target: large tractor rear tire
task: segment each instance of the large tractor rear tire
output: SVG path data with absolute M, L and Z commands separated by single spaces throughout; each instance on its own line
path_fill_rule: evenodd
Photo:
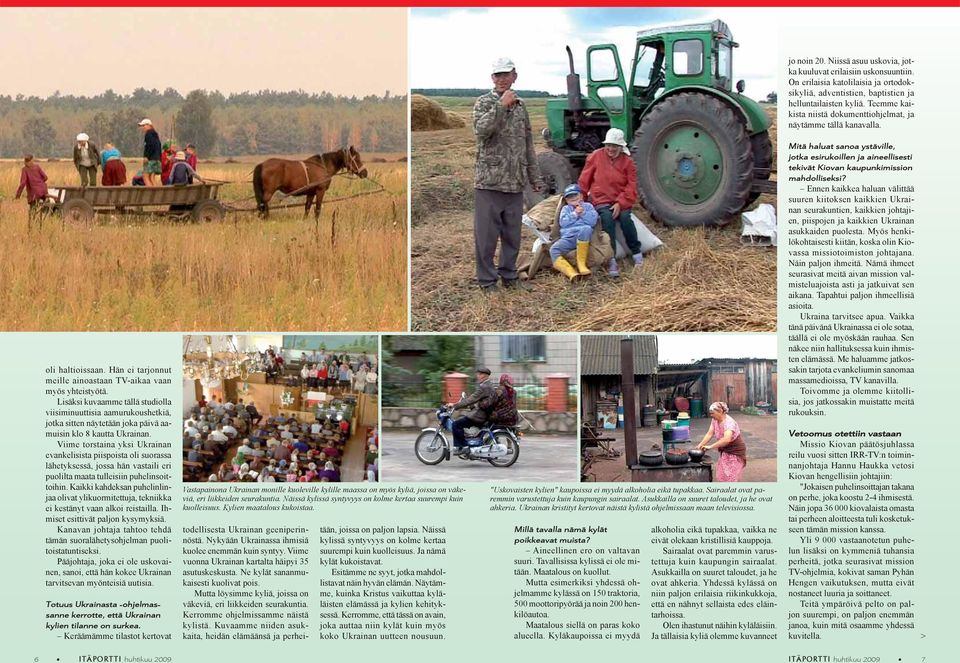
M 773 147 L 767 131 L 750 136 L 753 153 L 754 163 L 754 172 L 753 176 L 754 180 L 769 180 L 772 171 L 773 161 Z M 762 194 L 759 192 L 751 192 L 747 205 L 751 204 Z
M 754 157 L 751 142 L 742 119 L 720 99 L 706 93 L 684 92 L 663 100 L 650 111 L 634 134 L 634 157 L 637 168 L 638 189 L 641 201 L 654 218 L 669 226 L 723 225 L 744 209 L 749 200 L 754 170 Z
M 531 186 L 527 186 L 524 192 L 524 202 L 526 209 L 530 209 L 538 203 L 550 196 L 562 193 L 565 187 L 576 181 L 574 171 L 569 161 L 561 155 L 551 151 L 537 153 L 537 159 L 542 178 L 544 182 L 544 188 L 538 192 L 534 191 Z

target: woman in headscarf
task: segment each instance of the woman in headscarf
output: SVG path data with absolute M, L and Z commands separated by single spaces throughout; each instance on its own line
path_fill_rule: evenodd
M 126 170 L 119 151 L 112 143 L 106 143 L 103 150 L 100 154 L 102 165 L 102 173 L 101 184 L 104 186 L 122 186 L 126 184 Z
M 289 467 L 285 476 L 285 481 L 288 483 L 293 483 L 298 482 L 299 478 L 299 471 L 297 468 L 297 464 L 293 463 Z
M 494 398 L 487 423 L 508 426 L 513 426 L 517 424 L 518 418 L 518 413 L 516 405 L 516 392 L 513 385 L 512 377 L 504 372 L 500 377 L 498 386 L 494 390 Z
M 231 466 L 234 473 L 239 473 L 242 465 L 246 462 L 244 453 L 238 450 L 235 456 L 231 462 Z
M 325 480 L 331 482 L 340 482 L 340 474 L 337 470 L 335 464 L 331 461 L 327 461 L 324 466 L 324 469 L 317 474 L 321 481 Z
M 737 422 L 728 415 L 729 409 L 725 402 L 713 402 L 709 408 L 709 414 L 712 421 L 710 427 L 697 448 L 707 450 L 716 449 L 720 450 L 720 457 L 716 465 L 715 480 L 719 482 L 739 482 L 747 462 L 746 448 Z M 716 440 L 713 444 L 709 444 L 712 439 Z
M 177 151 L 177 147 L 170 141 L 166 141 L 162 146 L 162 150 L 160 159 L 161 171 L 161 184 L 167 183 L 175 162 Z
M 26 188 L 29 206 L 28 219 L 32 220 L 40 211 L 48 193 L 47 182 L 47 176 L 41 167 L 35 161 L 33 155 L 28 154 L 24 156 L 24 164 L 18 189 L 16 191 L 15 198 L 19 199 Z

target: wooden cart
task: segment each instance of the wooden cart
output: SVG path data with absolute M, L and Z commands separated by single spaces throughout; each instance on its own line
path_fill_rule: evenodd
M 154 215 L 188 217 L 198 221 L 218 221 L 224 218 L 226 209 L 218 198 L 220 183 L 156 187 L 132 186 L 57 187 L 51 189 L 48 204 L 56 211 L 62 213 L 64 220 L 83 222 L 92 221 L 97 213 L 136 215 Z

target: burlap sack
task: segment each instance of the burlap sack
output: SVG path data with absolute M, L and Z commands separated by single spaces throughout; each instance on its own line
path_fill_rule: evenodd
M 526 213 L 534 221 L 537 228 L 545 232 L 549 230 L 551 241 L 560 238 L 559 217 L 563 204 L 560 194 L 544 199 Z M 608 234 L 604 232 L 598 220 L 591 238 L 588 256 L 588 266 L 592 269 L 606 266 L 613 254 Z M 535 252 L 523 252 L 518 260 L 518 268 L 521 278 L 530 279 L 542 268 L 553 267 L 549 252 L 549 246 L 543 245 Z M 566 258 L 571 264 L 576 265 L 576 250 L 567 253 Z

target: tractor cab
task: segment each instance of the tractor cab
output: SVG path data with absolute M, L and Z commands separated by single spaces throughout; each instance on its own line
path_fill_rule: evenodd
M 719 19 L 711 22 L 638 31 L 636 47 L 629 71 L 623 68 L 617 46 L 613 44 L 591 45 L 587 50 L 587 98 L 580 102 L 587 115 L 586 126 L 592 136 L 587 142 L 596 148 L 607 128 L 614 127 L 621 129 L 626 136 L 632 136 L 643 114 L 665 91 L 692 86 L 712 88 L 732 94 L 732 49 L 737 46 L 727 25 Z M 550 140 L 568 135 L 566 129 L 550 123 Z M 567 100 L 554 100 L 555 108 L 566 108 L 570 105 L 569 90 Z M 568 145 L 579 150 L 585 143 L 581 132 L 570 132 L 579 134 L 579 146 Z M 573 112 L 567 120 L 578 124 Z M 604 116 L 606 121 L 595 121 Z M 563 129 L 563 134 L 553 129 Z

